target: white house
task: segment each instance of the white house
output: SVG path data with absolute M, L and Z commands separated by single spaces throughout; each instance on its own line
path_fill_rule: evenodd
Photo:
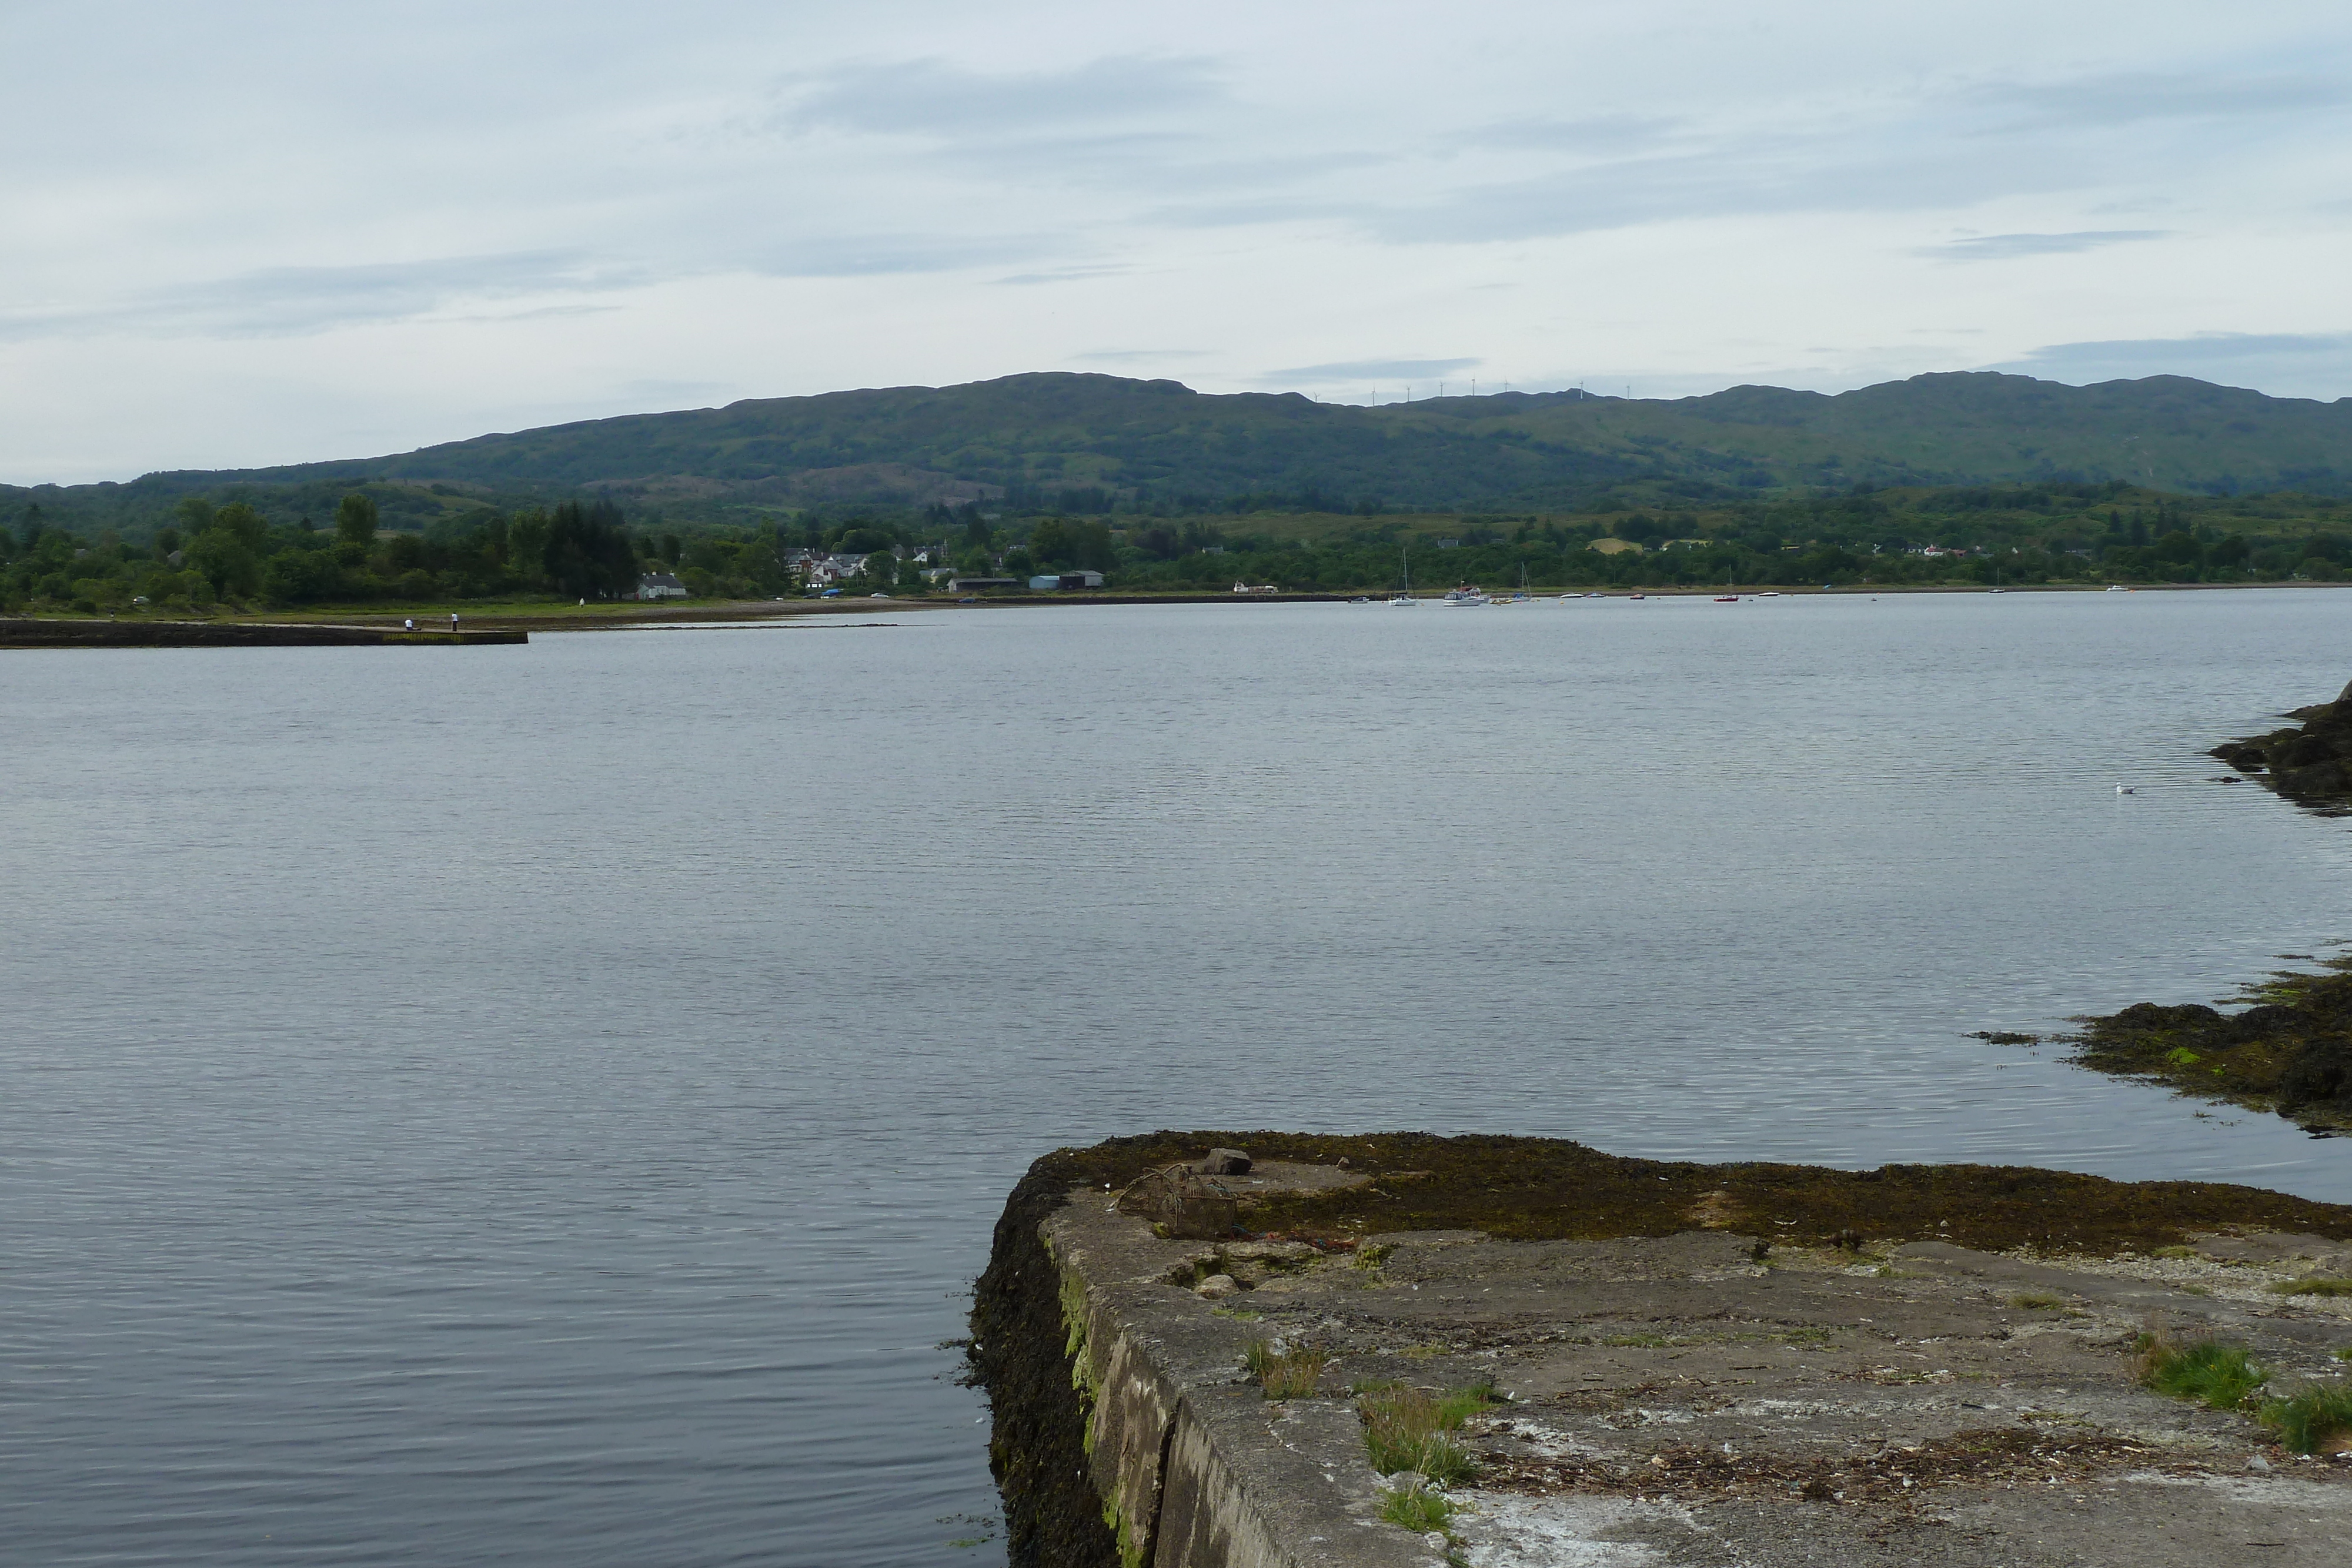
M 670 573 L 661 572 L 642 575 L 638 583 L 636 598 L 643 601 L 689 597 L 688 589 L 678 578 Z

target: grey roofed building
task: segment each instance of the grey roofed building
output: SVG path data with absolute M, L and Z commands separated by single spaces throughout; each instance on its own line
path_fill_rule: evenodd
M 669 598 L 681 598 L 690 596 L 688 588 L 677 577 L 669 573 L 650 573 L 640 577 L 636 596 L 641 601 L 653 601 Z

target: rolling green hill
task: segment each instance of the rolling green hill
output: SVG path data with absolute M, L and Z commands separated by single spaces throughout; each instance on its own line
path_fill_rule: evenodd
M 155 474 L 127 484 L 5 489 L 0 500 L 12 513 L 37 502 L 55 523 L 145 534 L 184 496 L 244 497 L 272 517 L 329 514 L 341 492 L 366 485 L 396 527 L 521 499 L 594 492 L 675 522 L 741 522 L 845 507 L 906 507 L 979 499 L 1025 510 L 1199 512 L 1278 504 L 1329 512 L 1685 507 L 1878 486 L 2121 481 L 2177 493 L 2352 495 L 2352 398 L 2324 404 L 2164 376 L 2077 388 L 1991 371 L 1924 375 L 1833 396 L 1755 385 L 1677 400 L 1628 400 L 1573 392 L 1453 398 L 1370 408 L 1318 403 L 1295 394 L 1200 394 L 1174 382 L 1045 372 L 948 387 L 864 390 L 591 421 L 457 442 L 394 455 L 247 470 Z

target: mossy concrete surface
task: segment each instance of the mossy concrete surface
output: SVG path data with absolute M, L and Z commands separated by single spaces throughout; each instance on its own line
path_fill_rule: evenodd
M 1853 1174 L 1790 1166 L 1653 1165 L 1546 1140 L 1213 1133 L 1157 1134 L 1047 1155 L 1014 1192 L 975 1309 L 976 1362 L 992 1395 L 1014 1564 L 1225 1568 L 1225 1564 L 1882 1563 L 2206 1563 L 2260 1546 L 2263 1562 L 2333 1564 L 2352 1531 L 2352 1460 L 2290 1456 L 2248 1416 L 2167 1398 L 2138 1385 L 2135 1354 L 2146 1333 L 2245 1345 L 2285 1389 L 2342 1381 L 2352 1299 L 2281 1293 L 2278 1284 L 2352 1272 L 2352 1209 L 2216 1184 L 2120 1184 L 2038 1170 L 1928 1166 Z M 1510 1396 L 1460 1429 L 1480 1469 L 1454 1490 L 1448 1535 L 1417 1536 L 1381 1518 L 1383 1479 L 1373 1472 L 1349 1386 L 1464 1387 L 1488 1381 Z M 1233 1186 L 1249 1235 L 1211 1241 L 1162 1239 L 1108 1198 L 1139 1171 L 1222 1145 L 1249 1149 L 1260 1163 Z M 1318 1348 L 1330 1358 L 1313 1395 L 1270 1402 L 1246 1367 L 1252 1344 Z

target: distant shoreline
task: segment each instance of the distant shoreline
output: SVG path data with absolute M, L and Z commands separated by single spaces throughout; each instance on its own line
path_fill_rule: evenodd
M 615 602 L 597 606 L 425 604 L 391 608 L 331 607 L 195 618 L 167 612 L 102 617 L 50 615 L 0 617 L 0 648 L 85 646 L 366 645 L 410 643 L 478 643 L 524 641 L 525 633 L 593 631 L 766 620 L 782 623 L 803 619 L 990 607 L 1225 605 L 1383 602 L 1387 597 L 1329 592 L 1234 593 L 1133 593 L 1083 591 L 996 596 L 716 601 L 688 605 Z M 1603 599 L 1670 599 L 1858 597 L 2105 592 L 2108 585 L 2042 583 L 1994 589 L 1980 585 L 1853 585 L 1759 589 L 1693 586 L 1599 591 Z M 2231 591 L 2260 589 L 2328 590 L 2352 587 L 2352 583 L 2306 582 L 2126 584 L 2126 592 Z M 1570 598 L 1564 591 L 1532 592 L 1529 602 Z M 1418 602 L 1439 603 L 1442 591 L 1415 592 Z M 459 620 L 457 631 L 439 626 L 454 611 Z

